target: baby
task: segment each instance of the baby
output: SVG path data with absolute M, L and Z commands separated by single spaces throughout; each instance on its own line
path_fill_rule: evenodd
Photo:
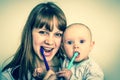
M 68 66 L 68 65 L 70 62 L 75 52 L 78 52 L 79 54 L 75 59 L 73 63 L 73 65 L 70 70 L 71 70 L 72 74 L 71 78 L 70 75 L 71 75 L 69 70 L 64 69 L 63 71 L 59 72 L 60 74 L 61 72 L 61 76 L 66 77 L 70 76 L 66 79 L 75 80 L 104 80 L 104 75 L 101 69 L 93 60 L 89 58 L 89 54 L 93 47 L 95 43 L 96 42 L 92 41 L 92 35 L 90 30 L 86 25 L 79 23 L 76 23 L 69 25 L 67 29 L 65 30 L 63 38 L 63 44 L 65 51 L 66 55 L 65 59 L 63 63 L 63 68 L 69 67 Z

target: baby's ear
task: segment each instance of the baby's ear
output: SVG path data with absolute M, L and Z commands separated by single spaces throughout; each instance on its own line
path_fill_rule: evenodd
M 92 41 L 92 46 L 96 45 L 95 44 L 95 41 Z
M 95 44 L 95 41 L 92 41 L 90 47 L 90 52 L 92 50 Z

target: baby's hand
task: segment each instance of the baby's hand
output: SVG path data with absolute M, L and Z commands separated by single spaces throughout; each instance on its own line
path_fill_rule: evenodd
M 72 74 L 71 70 L 65 69 L 63 69 L 63 70 L 56 73 L 58 77 L 63 77 L 65 80 L 69 80 L 71 78 Z
M 56 75 L 54 71 L 50 69 L 46 74 L 43 80 L 57 80 L 57 79 Z

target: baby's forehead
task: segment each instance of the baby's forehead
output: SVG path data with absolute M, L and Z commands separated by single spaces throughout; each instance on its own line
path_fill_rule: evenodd
M 68 26 L 66 30 L 68 32 L 72 30 L 81 31 L 81 30 L 85 30 L 90 32 L 90 30 L 86 25 L 80 24 L 75 24 Z
M 68 26 L 64 33 L 64 38 L 67 38 L 65 37 L 69 38 L 68 37 L 71 38 L 85 37 L 87 38 L 88 37 L 92 39 L 92 36 L 91 31 L 86 25 L 82 24 L 73 24 L 69 26 Z

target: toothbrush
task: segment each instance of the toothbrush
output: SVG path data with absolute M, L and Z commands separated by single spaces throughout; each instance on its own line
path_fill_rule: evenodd
M 78 55 L 80 53 L 76 52 L 75 52 L 67 68 L 67 69 L 71 69 L 71 68 L 73 64 L 73 62 Z
M 47 72 L 49 69 L 50 69 L 46 59 L 44 54 L 44 50 L 42 46 L 40 49 L 40 51 L 43 57 L 44 63 L 46 67 Z
M 70 70 L 73 64 L 73 62 L 78 55 L 80 53 L 76 52 L 75 52 L 68 66 L 67 67 L 68 70 Z M 63 76 L 62 78 L 61 76 L 60 80 L 64 80 Z

